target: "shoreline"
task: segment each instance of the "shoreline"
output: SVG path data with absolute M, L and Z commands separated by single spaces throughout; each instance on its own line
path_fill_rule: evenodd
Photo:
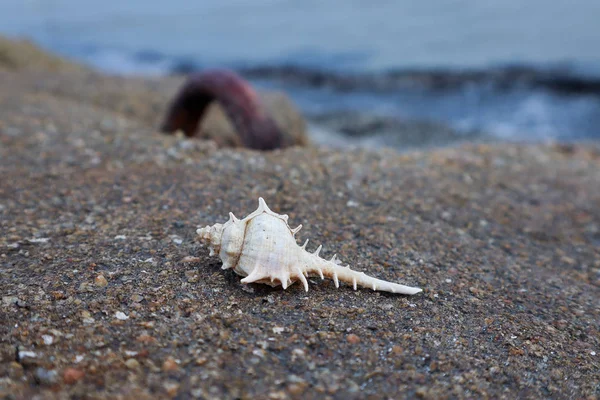
M 446 145 L 457 145 L 466 141 L 491 142 L 576 142 L 600 139 L 600 94 L 598 77 L 560 64 L 550 67 L 507 65 L 484 69 L 414 69 L 390 70 L 377 73 L 336 72 L 292 65 L 275 67 L 243 66 L 234 69 L 262 91 L 284 92 L 314 128 L 312 137 L 317 144 L 337 147 L 341 145 L 379 147 L 391 146 L 403 152 L 407 148 L 431 148 L 441 141 Z M 177 75 L 170 75 L 167 70 L 160 76 L 110 74 L 113 78 L 104 80 L 113 85 L 120 80 L 131 90 L 148 91 L 148 86 L 157 89 L 148 94 L 148 100 L 154 102 L 168 91 L 176 90 L 165 83 L 180 84 L 185 74 L 198 69 L 196 64 L 184 62 Z M 354 114 L 354 119 L 371 122 L 348 125 L 344 113 Z M 435 130 L 446 135 L 422 135 L 423 131 L 437 125 Z M 144 82 L 133 88 L 131 81 Z M 38 53 L 45 53 L 32 44 Z M 149 112 L 149 118 L 155 117 L 155 113 Z M 20 60 L 21 67 L 28 61 Z M 108 76 L 97 71 L 97 76 Z

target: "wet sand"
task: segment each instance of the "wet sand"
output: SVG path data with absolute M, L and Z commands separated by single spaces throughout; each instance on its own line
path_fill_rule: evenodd
M 152 102 L 138 88 L 166 97 L 170 78 L 154 82 L 107 77 L 85 71 L 66 74 L 42 68 L 0 68 L 0 397 L 8 399 L 119 398 L 243 398 L 330 398 L 334 399 L 425 398 L 598 398 L 600 389 L 600 148 L 590 145 L 472 145 L 402 154 L 391 150 L 345 151 L 300 147 L 266 153 L 218 148 L 211 142 L 166 136 L 156 132 Z M 375 277 L 423 288 L 425 292 L 411 297 L 340 286 L 314 277 L 307 294 L 297 283 L 286 290 L 260 285 L 243 285 L 232 271 L 220 271 L 220 261 L 194 240 L 196 227 L 226 221 L 229 210 L 242 217 L 254 210 L 261 195 L 275 212 L 290 214 L 290 225 L 303 224 L 298 241 L 308 238 L 310 251 L 323 244 L 322 256 L 333 256 Z

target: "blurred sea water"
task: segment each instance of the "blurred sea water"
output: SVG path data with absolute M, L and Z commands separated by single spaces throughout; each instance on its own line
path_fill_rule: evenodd
M 309 116 L 348 111 L 402 120 L 429 121 L 445 124 L 458 132 L 480 131 L 502 140 L 545 140 L 600 139 L 600 90 L 596 90 L 600 77 L 600 6 L 599 0 L 558 1 L 526 0 L 483 1 L 469 0 L 432 0 L 416 2 L 407 0 L 340 1 L 290 0 L 219 1 L 215 0 L 190 1 L 110 0 L 99 2 L 87 0 L 1 0 L 0 5 L 0 34 L 30 38 L 46 48 L 112 73 L 129 74 L 165 74 L 175 69 L 226 66 L 244 70 L 262 68 L 276 73 L 253 74 L 254 82 L 259 86 L 286 90 Z M 360 83 L 363 76 L 380 76 L 385 86 L 390 72 L 417 71 L 426 76 L 429 70 L 441 81 L 460 78 L 461 84 L 438 87 L 417 84 L 384 90 Z M 308 80 L 284 79 L 277 72 L 291 66 L 306 74 L 320 73 L 326 82 L 320 85 Z M 575 90 L 558 90 L 551 84 L 538 83 L 566 78 L 575 80 Z M 528 69 L 526 74 L 509 75 L 498 83 L 496 71 L 515 66 Z M 349 75 L 359 83 L 341 88 L 326 83 Z M 473 79 L 467 74 L 462 78 L 464 71 L 477 71 L 483 78 Z

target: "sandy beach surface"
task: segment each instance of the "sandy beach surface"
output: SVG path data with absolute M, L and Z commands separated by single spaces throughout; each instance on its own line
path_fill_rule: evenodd
M 149 80 L 108 77 L 37 55 L 20 64 L 4 53 L 0 64 L 0 399 L 149 399 L 153 398 L 258 399 L 538 398 L 595 399 L 600 396 L 600 148 L 592 145 L 552 145 L 482 144 L 407 153 L 296 147 L 267 153 L 221 148 L 210 142 L 163 135 L 155 130 L 162 106 L 179 84 L 175 78 Z M 297 284 L 284 290 L 263 285 L 245 285 L 195 240 L 196 227 L 225 221 L 230 210 L 241 218 L 256 209 L 260 195 L 275 212 L 290 214 L 290 225 L 303 224 L 298 242 L 310 239 L 308 250 L 323 244 L 322 256 L 337 255 L 345 263 L 376 277 L 425 289 L 413 297 L 380 293 L 312 278 L 308 294 Z

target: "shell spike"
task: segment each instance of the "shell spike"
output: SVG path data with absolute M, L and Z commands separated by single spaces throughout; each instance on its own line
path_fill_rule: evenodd
M 334 283 L 336 288 L 339 288 L 339 281 L 337 273 L 334 271 L 332 275 L 333 275 L 333 277 Z
M 231 222 L 236 223 L 239 221 L 231 211 L 229 214 L 230 220 Z
M 302 246 L 301 247 L 302 250 L 305 250 L 307 245 L 309 241 L 309 239 L 306 239 L 306 240 Z
M 308 282 L 306 278 L 303 273 L 302 269 L 298 268 L 297 267 L 298 277 L 301 281 L 304 286 L 305 291 L 308 292 L 309 288 L 308 286 Z
M 289 284 L 289 276 L 285 274 L 284 274 L 277 279 L 279 279 L 282 286 L 284 290 L 287 289 L 287 288 Z
M 269 212 L 273 213 L 272 212 L 267 205 L 265 201 L 262 197 L 259 197 L 259 205 L 258 210 Z
M 324 276 L 323 272 L 321 268 L 317 266 L 316 269 L 316 270 L 319 275 L 322 281 L 323 279 L 324 281 Z
M 301 223 L 299 226 L 293 229 L 291 229 L 292 235 L 294 235 L 301 230 L 302 226 Z
M 322 244 L 321 246 L 320 244 L 313 254 L 318 257 L 320 252 L 322 248 Z
M 251 273 L 240 281 L 243 283 L 250 283 L 258 281 L 264 278 L 264 276 L 263 272 L 260 267 L 255 267 Z
M 324 276 L 326 276 L 334 280 L 336 287 L 339 287 L 339 281 L 351 284 L 354 290 L 357 290 L 358 286 L 369 288 L 380 291 L 395 293 L 412 295 L 421 292 L 421 289 L 398 284 L 382 280 L 366 275 L 365 273 L 352 270 L 349 265 L 345 266 L 341 265 L 338 259 L 332 259 L 332 261 L 320 260 L 317 265 L 313 266 L 310 270 L 316 272 L 321 269 Z

